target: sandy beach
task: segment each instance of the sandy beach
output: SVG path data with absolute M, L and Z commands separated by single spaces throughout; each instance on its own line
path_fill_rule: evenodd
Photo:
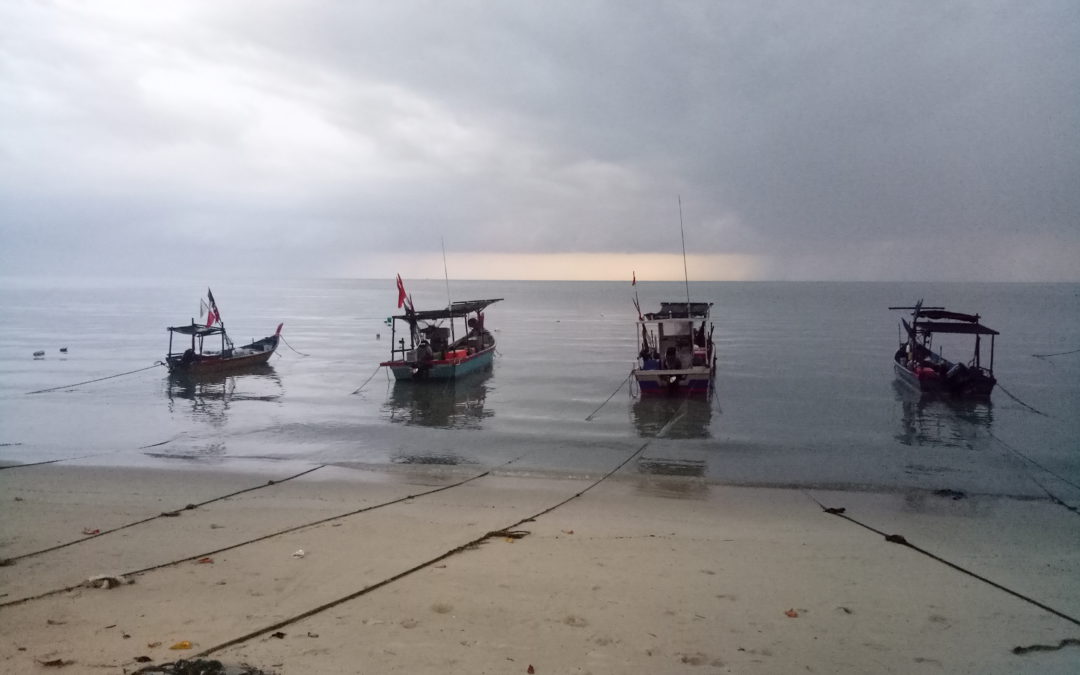
M 55 464 L 0 470 L 0 557 L 14 560 L 0 569 L 0 670 L 6 673 L 131 673 L 146 665 L 199 655 L 278 673 L 1072 673 L 1080 670 L 1080 645 L 1015 653 L 1014 647 L 1055 646 L 1080 637 L 1080 521 L 1074 513 L 1047 501 L 925 493 L 831 492 L 724 486 L 693 479 L 618 473 L 590 488 L 599 476 L 576 478 L 526 477 L 434 467 L 382 472 L 325 467 L 285 481 L 313 466 L 260 471 L 133 469 Z M 1056 611 L 1063 617 L 942 563 L 943 559 Z M 124 576 L 113 588 L 79 586 L 94 575 Z M 886 541 L 881 533 L 898 534 L 940 561 L 908 546 Z M 845 509 L 841 515 L 825 513 L 820 506 Z

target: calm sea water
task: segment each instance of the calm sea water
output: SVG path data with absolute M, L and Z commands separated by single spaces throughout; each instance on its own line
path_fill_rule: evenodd
M 623 385 L 636 349 L 632 289 L 628 283 L 538 282 L 450 282 L 455 299 L 504 297 L 486 313 L 499 342 L 493 370 L 449 385 L 394 384 L 376 366 L 391 349 L 386 317 L 397 310 L 393 280 L 225 281 L 213 285 L 227 327 L 237 343 L 269 334 L 283 320 L 286 341 L 265 371 L 191 383 L 171 379 L 162 367 L 73 388 L 30 395 L 34 391 L 145 368 L 164 357 L 168 326 L 185 323 L 196 313 L 206 285 L 191 280 L 147 283 L 6 279 L 0 290 L 0 463 L 20 463 L 66 458 L 92 464 L 230 467 L 301 461 L 370 469 L 403 464 L 437 464 L 473 471 L 491 467 L 531 474 L 598 475 L 647 445 L 625 473 L 686 476 L 718 483 L 933 490 L 1043 497 L 1045 488 L 1073 504 L 1080 498 L 1080 353 L 1038 359 L 1032 355 L 1080 350 L 1080 284 L 691 283 L 692 298 L 714 302 L 718 364 L 716 395 L 711 402 L 637 401 Z M 890 360 L 898 342 L 898 313 L 886 308 L 918 301 L 979 314 L 998 331 L 994 368 L 1002 386 L 1041 415 L 997 389 L 990 403 L 961 404 L 919 398 L 894 382 Z M 644 310 L 686 296 L 683 283 L 641 283 L 636 287 Z M 444 307 L 447 299 L 444 281 L 409 281 L 418 308 Z M 969 358 L 966 344 L 945 343 L 945 356 Z

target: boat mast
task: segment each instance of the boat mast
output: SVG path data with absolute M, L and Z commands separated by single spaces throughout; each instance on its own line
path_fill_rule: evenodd
M 685 239 L 681 201 L 681 195 L 677 195 L 680 220 L 680 231 L 682 243 L 682 249 L 684 268 L 684 279 L 686 287 L 687 305 L 687 318 L 690 319 L 690 300 L 685 245 Z
M 452 302 L 449 285 L 448 274 L 445 251 L 445 245 L 443 237 L 440 237 L 440 241 L 444 266 L 444 276 L 448 299 L 448 309 L 451 315 L 450 318 L 451 344 L 455 341 L 454 328 L 454 320 L 452 308 Z

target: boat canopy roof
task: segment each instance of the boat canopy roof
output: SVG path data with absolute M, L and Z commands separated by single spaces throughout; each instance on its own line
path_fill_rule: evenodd
M 917 305 L 910 307 L 890 307 L 890 309 L 908 309 L 913 310 L 914 329 L 922 333 L 992 335 L 998 335 L 999 332 L 979 323 L 980 316 L 949 311 L 942 307 L 923 307 L 920 301 Z M 904 320 L 904 325 L 910 330 L 911 326 Z
M 924 317 L 928 319 L 938 320 L 943 319 L 973 323 L 977 323 L 980 317 L 977 315 L 966 314 L 939 309 L 920 309 L 917 313 L 916 319 Z
M 206 326 L 192 323 L 188 325 L 172 327 L 168 327 L 167 330 L 174 333 L 199 336 L 203 337 L 211 335 L 222 334 L 226 332 L 222 326 Z
M 921 332 L 926 333 L 976 334 L 977 335 L 998 335 L 999 332 L 976 322 L 971 323 L 963 322 L 958 323 L 952 322 L 930 321 L 922 321 L 916 323 L 916 329 Z
M 402 315 L 397 315 L 392 318 L 405 321 L 451 319 L 465 316 L 471 313 L 478 313 L 491 304 L 502 300 L 502 298 L 491 299 L 471 300 L 453 302 L 449 307 L 437 310 L 416 311 Z
M 708 318 L 710 307 L 714 304 L 710 302 L 662 302 L 660 311 L 651 313 L 644 314 L 645 319 L 651 321 L 671 319 L 681 319 Z

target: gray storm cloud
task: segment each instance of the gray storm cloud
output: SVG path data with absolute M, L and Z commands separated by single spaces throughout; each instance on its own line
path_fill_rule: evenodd
M 688 235 L 700 253 L 755 255 L 768 278 L 1080 280 L 1080 6 L 1073 2 L 779 3 L 414 3 L 252 2 L 159 4 L 10 3 L 0 10 L 0 258 L 9 272 L 148 272 L 179 264 L 253 272 L 287 265 L 298 274 L 340 273 L 354 254 L 437 252 L 443 237 L 457 250 L 484 253 L 677 253 L 676 194 L 684 201 Z

